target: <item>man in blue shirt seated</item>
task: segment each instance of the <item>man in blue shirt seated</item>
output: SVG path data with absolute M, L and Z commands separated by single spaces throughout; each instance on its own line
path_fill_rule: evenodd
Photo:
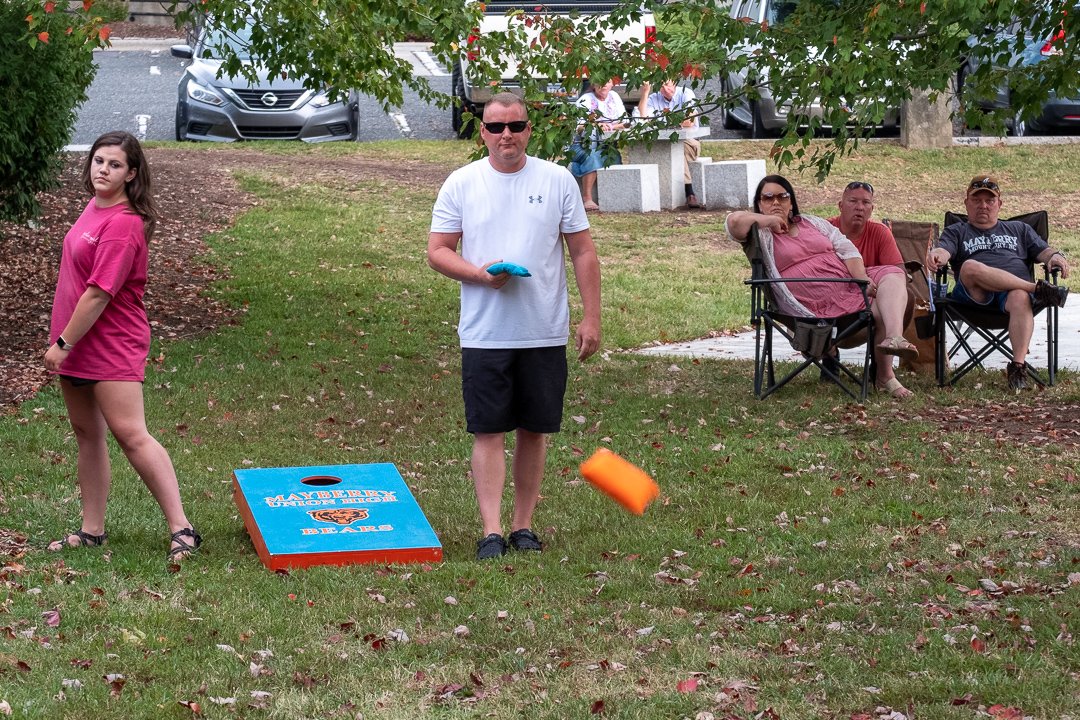
M 641 98 L 634 114 L 637 118 L 662 118 L 664 114 L 675 112 L 683 112 L 696 105 L 696 97 L 691 89 L 677 86 L 674 80 L 667 80 L 662 85 L 659 91 L 650 93 L 651 86 L 649 82 L 642 83 Z M 682 141 L 684 145 L 684 179 L 687 207 L 693 209 L 702 207 L 693 189 L 689 164 L 698 158 L 700 151 L 700 142 L 693 138 L 686 138 Z M 698 127 L 697 116 L 691 115 L 680 122 L 680 128 Z
M 982 175 L 973 178 L 966 189 L 965 203 L 969 221 L 950 225 L 943 231 L 937 244 L 927 255 L 927 267 L 932 273 L 950 262 L 957 282 L 950 295 L 954 300 L 996 308 L 1009 314 L 1008 331 L 1014 358 L 1007 368 L 1008 386 L 1016 391 L 1028 387 L 1024 366 L 1034 328 L 1033 303 L 1038 302 L 1043 306 L 1064 306 L 1069 290 L 1043 281 L 1031 282 L 1028 263 L 1044 263 L 1049 270 L 1059 269 L 1063 279 L 1069 276 L 1069 264 L 1064 255 L 1047 244 L 1030 225 L 1022 222 L 998 220 L 1002 203 L 1000 185 L 994 177 Z

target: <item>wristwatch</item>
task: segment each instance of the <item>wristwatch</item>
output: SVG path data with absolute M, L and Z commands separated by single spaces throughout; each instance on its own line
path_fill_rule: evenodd
M 74 347 L 74 343 L 70 343 L 66 342 L 62 336 L 58 336 L 55 344 L 61 349 L 70 351 Z

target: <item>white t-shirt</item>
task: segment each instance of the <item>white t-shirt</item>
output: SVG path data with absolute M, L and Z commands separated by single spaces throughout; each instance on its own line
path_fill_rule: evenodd
M 502 173 L 494 169 L 486 158 L 454 171 L 443 184 L 433 208 L 432 233 L 461 233 L 461 257 L 479 267 L 497 259 L 527 267 L 532 277 L 513 277 L 499 290 L 472 283 L 461 284 L 461 307 L 458 331 L 462 347 L 491 349 L 565 346 L 569 333 L 569 315 L 565 261 L 561 234 L 582 231 L 590 227 L 576 182 L 565 167 L 527 155 L 525 167 L 515 173 Z
M 598 123 L 613 123 L 627 119 L 625 107 L 620 96 L 612 90 L 604 100 L 600 100 L 593 92 L 584 93 L 577 101 L 578 105 L 588 110 L 595 115 L 593 122 Z M 602 134 L 598 127 L 594 126 L 591 135 L 593 141 L 598 141 L 602 138 Z

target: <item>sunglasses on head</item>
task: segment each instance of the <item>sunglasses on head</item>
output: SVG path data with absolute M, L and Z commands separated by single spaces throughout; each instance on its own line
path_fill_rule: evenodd
M 870 183 L 862 181 L 852 181 L 846 186 L 845 190 L 851 191 L 849 190 L 861 189 L 865 190 L 873 194 L 875 192 L 873 187 Z
M 783 201 L 791 199 L 791 194 L 785 191 L 785 192 L 774 193 L 766 192 L 761 193 L 760 199 L 766 202 L 777 200 Z
M 999 185 L 988 178 L 981 180 L 974 181 L 969 185 L 969 190 L 984 190 L 999 191 Z
M 528 121 L 522 121 L 500 122 L 487 122 L 483 123 L 483 127 L 491 134 L 501 135 L 508 127 L 512 133 L 518 134 L 525 131 L 528 126 Z

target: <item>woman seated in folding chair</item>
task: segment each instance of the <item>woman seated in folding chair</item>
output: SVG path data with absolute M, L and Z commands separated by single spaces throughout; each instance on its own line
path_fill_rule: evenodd
M 753 201 L 753 211 L 735 211 L 727 219 L 728 232 L 737 240 L 745 241 L 753 224 L 758 223 L 762 246 L 770 248 L 775 267 L 769 269 L 780 277 L 823 278 L 855 278 L 869 281 L 868 291 L 876 327 L 874 355 L 876 368 L 875 387 L 895 398 L 904 398 L 913 394 L 895 377 L 891 355 L 916 360 L 918 349 L 903 337 L 904 313 L 907 302 L 907 286 L 904 271 L 896 266 L 865 267 L 861 256 L 853 244 L 838 230 L 824 219 L 809 215 L 800 215 L 794 189 L 787 179 L 779 175 L 768 175 L 758 184 Z M 789 290 L 809 311 L 820 317 L 837 317 L 864 309 L 863 293 L 856 284 L 817 283 L 790 283 Z

